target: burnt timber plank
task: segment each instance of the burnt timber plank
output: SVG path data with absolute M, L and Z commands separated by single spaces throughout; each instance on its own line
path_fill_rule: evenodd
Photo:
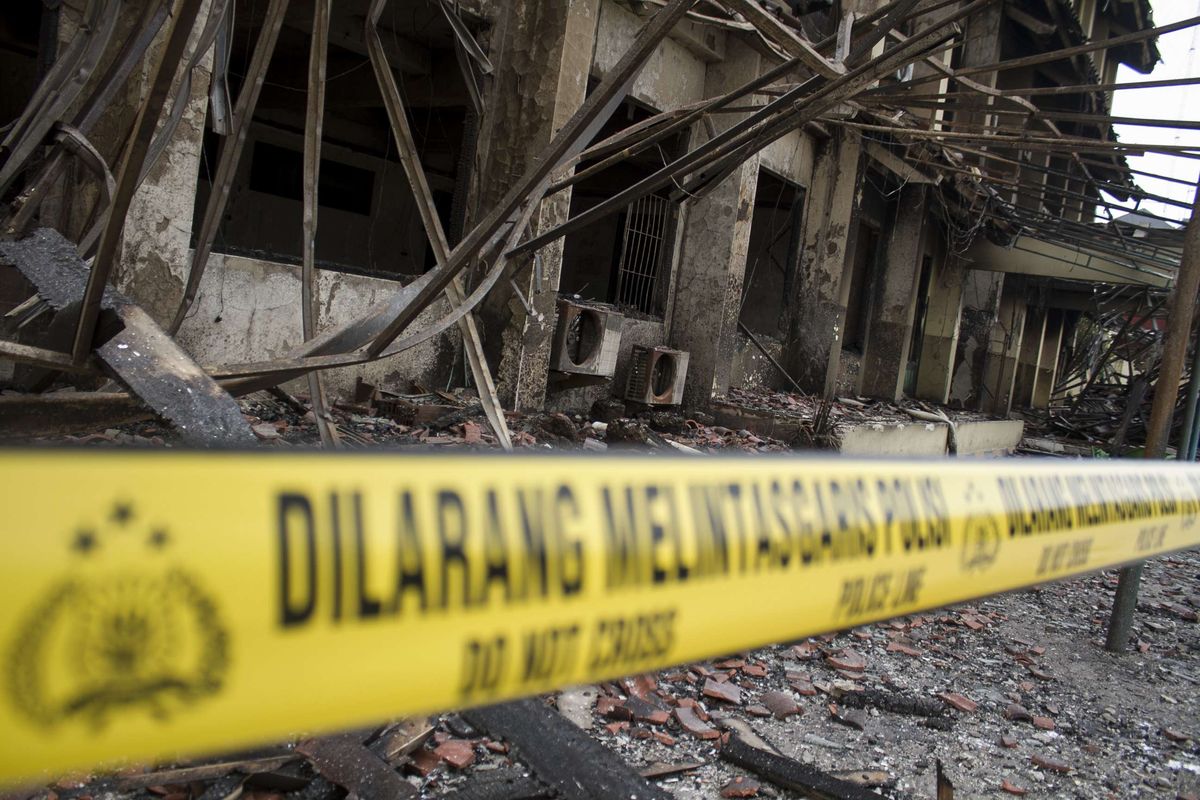
M 368 800 L 404 800 L 418 797 L 418 792 L 390 765 L 363 745 L 356 734 L 343 735 L 306 741 L 299 744 L 296 749 L 307 758 L 324 778 L 346 789 L 351 795 Z
M 516 756 L 533 770 L 538 778 L 555 790 L 562 800 L 668 800 L 671 796 L 639 775 L 612 752 L 539 700 L 524 700 L 461 712 L 462 716 L 472 725 L 508 742 L 516 750 Z
M 842 780 L 793 759 L 751 746 L 736 735 L 720 748 L 721 758 L 754 773 L 780 787 L 804 793 L 804 796 L 826 800 L 878 800 L 880 795 L 854 783 Z
M 191 445 L 229 447 L 255 445 L 255 439 L 235 400 L 214 381 L 139 306 L 109 286 L 102 295 L 101 308 L 116 317 L 124 328 L 95 351 L 120 383 L 178 429 L 182 438 Z M 33 283 L 39 295 L 56 310 L 64 310 L 82 298 L 89 270 L 78 256 L 74 245 L 57 232 L 43 227 L 21 241 L 0 243 L 0 258 L 14 265 Z

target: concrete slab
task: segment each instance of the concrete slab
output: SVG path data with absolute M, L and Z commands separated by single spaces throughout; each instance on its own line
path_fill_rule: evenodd
M 733 405 L 718 402 L 713 404 L 712 409 L 715 424 L 734 430 L 746 430 L 760 437 L 767 437 L 789 442 L 799 434 L 802 428 L 802 422 L 799 418 L 774 415 L 767 412 L 759 412 Z
M 1019 445 L 1023 436 L 1024 423 L 1019 420 L 994 420 L 992 421 L 981 421 L 959 422 L 956 427 L 956 435 L 957 455 L 962 456 L 991 456 L 1010 455 Z
M 945 456 L 948 443 L 948 426 L 934 423 L 914 423 L 905 425 L 871 424 L 853 427 L 840 434 L 841 440 L 839 452 L 849 456 L 883 456 L 916 457 Z

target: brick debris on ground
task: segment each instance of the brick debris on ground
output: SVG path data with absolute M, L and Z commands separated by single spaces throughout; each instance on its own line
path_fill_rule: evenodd
M 1114 656 L 1101 648 L 1116 573 L 1106 573 L 948 609 L 564 692 L 535 700 L 584 734 L 572 744 L 586 762 L 607 763 L 624 795 L 682 797 L 934 797 L 938 764 L 960 797 L 1200 797 L 1200 669 L 1200 554 L 1193 552 L 1153 561 L 1147 569 L 1130 652 Z M 450 714 L 428 720 L 407 720 L 327 739 L 291 742 L 206 763 L 134 768 L 109 776 L 79 776 L 15 797 L 201 800 L 323 800 L 348 796 L 503 798 L 609 797 L 612 791 L 598 786 L 569 791 L 571 764 L 556 755 L 549 737 L 541 753 L 534 723 L 509 731 L 472 714 Z M 788 442 L 722 426 L 706 415 L 657 411 L 631 416 L 598 403 L 591 414 L 509 414 L 515 444 L 522 448 L 776 452 L 813 445 L 808 433 Z M 385 406 L 340 403 L 333 416 L 348 448 L 494 448 L 475 398 L 461 391 L 412 394 Z M 315 422 L 303 405 L 257 395 L 240 404 L 264 448 L 319 446 Z M 83 445 L 164 447 L 178 443 L 165 425 L 148 422 L 67 439 Z M 762 392 L 734 397 L 744 407 L 771 407 L 810 421 L 817 410 L 804 397 Z M 865 404 L 851 399 L 837 404 L 833 415 L 850 422 L 902 413 L 892 404 Z

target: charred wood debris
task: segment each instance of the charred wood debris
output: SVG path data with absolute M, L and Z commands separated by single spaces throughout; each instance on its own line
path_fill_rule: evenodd
M 669 134 L 760 95 L 772 99 L 754 113 L 587 214 L 595 217 L 672 184 L 696 192 L 787 132 L 803 126 L 853 126 L 940 178 L 937 207 L 963 244 L 986 222 L 987 235 L 1003 240 L 1028 230 L 1062 231 L 1006 201 L 951 137 L 930 137 L 901 95 L 874 88 L 879 78 L 921 62 L 968 91 L 1026 112 L 1019 102 L 946 66 L 942 56 L 958 45 L 962 21 L 993 1 L 965 2 L 930 30 L 908 37 L 899 32 L 920 15 L 915 0 L 895 0 L 845 26 L 835 40 L 814 43 L 797 17 L 819 1 L 761 5 L 751 0 L 643 2 L 653 10 L 633 44 L 510 191 L 451 248 L 440 224 L 377 28 L 384 1 L 372 2 L 363 35 L 398 147 L 437 265 L 359 318 L 332 331 L 314 332 L 313 248 L 304 253 L 304 342 L 279 358 L 246 364 L 198 364 L 174 340 L 196 297 L 236 165 L 288 0 L 272 0 L 241 92 L 223 124 L 227 135 L 175 318 L 160 324 L 110 285 L 131 200 L 179 125 L 192 67 L 219 36 L 231 1 L 149 3 L 141 23 L 122 40 L 115 35 L 116 0 L 91 0 L 78 40 L 50 70 L 24 113 L 2 132 L 0 260 L 19 269 L 36 291 L 0 321 L 0 356 L 23 367 L 22 390 L 0 395 L 0 424 L 10 437 L 105 446 L 231 446 L 257 441 L 274 446 L 631 448 L 694 454 L 729 448 L 752 452 L 831 447 L 847 426 L 884 423 L 949 424 L 965 415 L 924 403 L 900 405 L 861 398 L 828 399 L 762 389 L 733 389 L 705 411 L 652 410 L 602 400 L 588 415 L 521 414 L 501 409 L 471 314 L 489 292 L 529 264 L 524 255 L 587 222 L 580 217 L 533 236 L 529 223 L 547 192 L 570 185 L 569 169 L 585 158 L 639 152 Z M 998 778 L 991 789 L 1019 796 L 1034 779 L 1067 791 L 1080 768 L 1058 753 L 1055 715 L 1068 707 L 1047 688 L 1057 677 L 1042 661 L 1046 646 L 998 629 L 1022 611 L 1002 599 L 581 689 L 560 695 L 293 743 L 204 763 L 128 768 L 106 776 L 79 776 L 13 796 L 25 798 L 165 797 L 171 800 L 378 798 L 657 798 L 692 772 L 710 776 L 695 796 L 916 797 L 896 784 L 903 765 L 882 765 L 869 736 L 842 745 L 829 730 L 865 731 L 882 714 L 925 732 L 946 732 L 964 716 L 987 713 L 989 745 L 1020 753 L 1024 778 Z M 1160 335 L 1149 323 L 1160 300 L 1145 292 L 1131 316 L 1128 297 L 1099 296 L 1084 335 L 1075 337 L 1048 412 L 1029 417 L 1046 439 L 1120 453 L 1142 442 Z M 786 67 L 700 106 L 664 113 L 590 149 L 586 147 L 660 41 L 685 17 L 755 35 Z M 453 327 L 461 332 L 475 390 L 359 385 L 353 397 L 324 399 L 321 370 L 368 363 L 417 345 Z M 1166 560 L 1163 592 L 1150 593 L 1145 645 L 1170 658 L 1196 645 L 1194 633 L 1175 631 L 1178 620 L 1195 621 L 1200 598 L 1195 561 Z M 37 210 L 69 162 L 77 161 L 100 188 L 86 228 L 74 239 L 38 225 Z M 104 109 L 136 69 L 153 77 L 118 164 L 108 165 L 87 139 Z M 938 688 L 904 686 L 905 660 L 953 666 L 956 640 L 976 634 L 987 639 L 997 675 L 985 698 L 946 666 Z M 1029 115 L 1037 147 L 1078 147 L 1115 159 L 1141 145 L 1065 136 L 1048 116 Z M 807 730 L 801 738 L 824 758 L 798 760 L 757 729 L 769 720 L 777 733 L 803 715 L 837 727 Z M 1155 747 L 1195 765 L 1194 732 L 1177 723 L 1150 732 Z M 1046 589 L 1046 597 L 1093 604 L 1106 592 L 1074 584 Z M 310 103 L 304 142 L 310 162 L 321 149 L 320 103 Z M 956 765 L 926 764 L 940 797 L 952 797 Z M 464 26 L 454 26 L 470 70 L 487 60 Z M 445 296 L 450 312 L 420 331 L 410 329 L 420 313 Z M 43 314 L 52 318 L 45 337 L 33 343 L 24 335 Z M 774 420 L 769 434 L 739 424 L 757 412 Z M 1166 790 L 1149 768 L 1129 786 Z M 87 80 L 109 47 L 120 53 L 95 80 Z M 308 377 L 308 396 L 287 394 L 281 384 Z M 1037 56 L 1047 62 L 1100 49 L 1100 45 Z M 1084 703 L 1066 722 L 1076 733 L 1089 723 Z M 1161 31 L 1153 28 L 1124 37 L 1131 46 L 1151 39 Z M 627 752 L 633 741 L 654 748 L 653 761 Z M 305 171 L 305 202 L 312 207 L 318 181 Z M 1118 169 L 1115 185 L 1126 196 L 1138 190 Z M 1119 364 L 1142 364 L 1141 378 L 1129 381 Z M 1196 797 L 1187 766 L 1178 796 Z M 999 143 L 1012 133 L 999 128 L 986 134 Z M 329 36 L 317 20 L 313 38 Z M 165 29 L 162 49 L 149 45 Z
M 215 124 L 224 137 L 175 316 L 161 325 L 108 287 L 119 259 L 119 243 L 131 200 L 177 131 L 191 86 L 190 73 L 227 28 L 232 2 L 188 0 L 169 13 L 165 2 L 151 3 L 131 31 L 116 34 L 117 0 L 91 0 L 72 46 L 51 66 L 21 116 L 3 131 L 0 188 L 4 202 L 0 258 L 26 275 L 37 291 L 5 317 L 0 356 L 37 372 L 0 399 L 0 417 L 13 429 L 32 435 L 102 429 L 150 415 L 170 422 L 193 445 L 227 446 L 251 439 L 245 425 L 231 431 L 230 399 L 307 377 L 322 443 L 333 448 L 339 441 L 323 402 L 321 374 L 325 369 L 365 364 L 414 346 L 452 328 L 459 330 L 488 429 L 503 448 L 511 443 L 472 313 L 487 294 L 530 264 L 527 255 L 598 217 L 672 184 L 692 196 L 789 131 L 810 126 L 855 127 L 893 155 L 935 176 L 938 212 L 960 246 L 979 234 L 1004 242 L 1030 230 L 1064 237 L 1063 224 L 1033 218 L 1006 199 L 988 171 L 970 166 L 982 138 L 1002 149 L 1020 132 L 1023 148 L 1069 147 L 1091 152 L 1090 167 L 1076 157 L 1081 176 L 1121 197 L 1141 197 L 1122 155 L 1155 148 L 1113 138 L 1103 92 L 1093 92 L 1096 138 L 1066 135 L 1049 115 L 971 78 L 992 71 L 1081 58 L 1105 47 L 1152 48 L 1155 37 L 1193 22 L 1123 33 L 1118 41 L 1087 42 L 996 64 L 952 70 L 944 56 L 960 46 L 964 21 L 995 0 L 925 6 L 913 0 L 891 0 L 872 13 L 846 20 L 837 35 L 815 41 L 802 16 L 825 4 L 698 0 L 636 3 L 647 19 L 627 51 L 503 197 L 449 247 L 378 29 L 386 0 L 372 1 L 362 35 L 400 157 L 432 249 L 435 267 L 358 318 L 319 335 L 315 330 L 314 233 L 328 18 L 315 15 L 305 130 L 303 304 L 305 342 L 278 358 L 244 364 L 197 364 L 171 341 L 192 310 L 288 2 L 269 2 L 240 93 Z M 589 148 L 589 143 L 668 31 L 684 19 L 750 35 L 782 64 L 721 97 L 655 116 Z M 615 196 L 545 232 L 531 233 L 530 223 L 542 199 L 578 180 L 569 171 L 586 158 L 626 159 L 678 131 L 749 101 L 755 112 Z M 932 77 L 911 79 L 912 86 L 952 78 L 958 91 L 1024 116 L 1026 127 L 931 136 L 904 85 L 881 90 L 878 80 L 918 63 L 933 70 Z M 91 176 L 98 190 L 83 229 L 69 239 L 39 224 L 39 210 L 65 170 L 79 168 Z M 1098 368 L 1069 414 L 1050 417 L 1054 430 L 1093 443 L 1105 441 L 1119 393 Z M 150 80 L 137 114 L 129 122 L 119 163 L 109 165 L 89 140 L 104 111 L 139 68 Z M 452 4 L 440 0 L 464 56 L 460 61 L 471 86 L 493 67 Z M 421 331 L 410 330 L 418 315 L 444 295 L 451 311 Z M 51 335 L 34 342 L 20 340 L 31 320 L 52 314 Z M 911 36 L 901 34 L 934 9 L 939 23 Z M 1142 416 L 1134 413 L 1121 445 L 1136 443 Z M 71 279 L 52 288 L 45 281 L 51 266 Z M 825 415 L 816 413 L 813 437 L 824 436 Z M 172 381 L 193 391 L 163 391 L 160 383 Z M 138 340 L 138 348 L 122 348 L 121 336 Z M 936 92 L 920 102 L 951 102 Z

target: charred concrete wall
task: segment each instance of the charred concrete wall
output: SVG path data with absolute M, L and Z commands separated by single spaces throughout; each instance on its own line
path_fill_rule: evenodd
M 210 259 L 195 307 L 178 334 L 182 344 L 201 364 L 212 365 L 260 361 L 282 356 L 303 342 L 299 309 L 301 286 L 299 266 L 214 253 Z M 428 389 L 445 388 L 456 365 L 460 384 L 463 370 L 457 331 L 452 330 L 397 355 L 364 365 L 326 371 L 326 388 L 331 397 L 351 398 L 356 376 L 379 386 L 407 390 L 414 381 Z M 321 300 L 317 318 L 318 333 L 364 315 L 376 303 L 391 295 L 399 286 L 393 281 L 318 269 L 318 293 Z M 412 326 L 414 333 L 430 325 L 447 311 L 445 300 L 439 300 L 419 316 Z M 296 391 L 307 393 L 307 382 L 300 380 L 293 382 Z

